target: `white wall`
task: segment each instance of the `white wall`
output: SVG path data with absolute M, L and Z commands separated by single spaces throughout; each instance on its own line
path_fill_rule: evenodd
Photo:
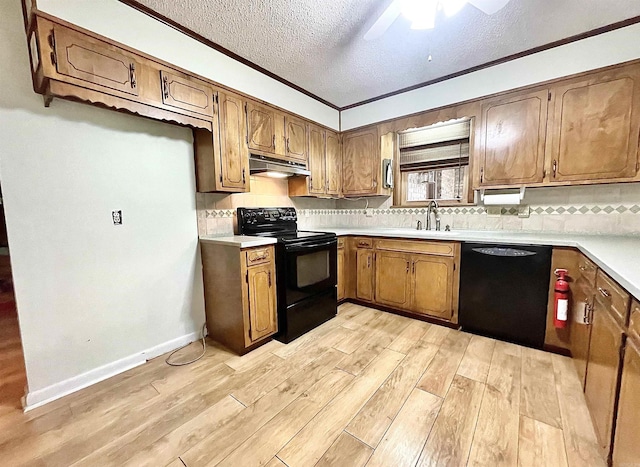
M 334 129 L 339 129 L 339 112 L 253 69 L 234 60 L 134 9 L 116 0 L 37 0 L 39 9 L 102 35 L 206 77 L 222 84 L 268 102 Z
M 640 58 L 640 23 L 586 39 L 568 44 L 438 83 L 343 111 L 341 117 L 342 131 L 378 122 L 427 110 L 433 109 L 492 94 L 611 65 Z
M 143 362 L 145 357 L 174 348 L 198 335 L 205 317 L 197 233 L 192 135 L 188 129 L 57 99 L 48 110 L 43 106 L 42 97 L 33 93 L 19 0 L 0 0 L 0 141 L 0 177 L 5 208 L 17 304 L 26 363 L 30 404 L 35 404 Z M 123 209 L 124 226 L 112 226 L 111 210 Z

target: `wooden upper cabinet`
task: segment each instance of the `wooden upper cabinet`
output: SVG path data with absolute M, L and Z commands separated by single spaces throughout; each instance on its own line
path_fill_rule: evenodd
M 294 159 L 302 163 L 307 163 L 307 149 L 308 145 L 307 138 L 307 123 L 300 119 L 287 115 L 284 118 L 286 149 L 286 156 L 291 159 Z
M 596 180 L 633 178 L 637 172 L 640 123 L 640 73 L 637 66 L 620 68 L 609 71 L 592 74 L 585 78 L 562 83 L 552 88 L 553 101 L 549 122 L 549 141 L 550 181 Z
M 454 273 L 454 259 L 450 257 L 444 257 L 432 255 L 412 255 L 412 278 L 411 282 L 412 310 L 417 313 L 428 315 L 448 320 L 452 319 L 453 313 Z
M 585 396 L 600 446 L 606 457 L 610 451 L 619 373 L 620 369 L 620 354 L 623 342 L 623 330 L 609 313 L 606 305 L 597 299 L 594 309 L 585 387 Z
M 380 141 L 377 128 L 370 128 L 363 130 L 347 133 L 343 135 L 343 192 L 345 196 L 369 195 L 373 195 L 377 194 L 379 172 L 381 172 L 380 149 Z
M 326 194 L 336 196 L 340 195 L 341 191 L 342 173 L 342 156 L 339 136 L 337 133 L 327 130 L 326 133 L 326 168 L 325 172 L 326 180 Z
M 410 297 L 410 279 L 409 281 L 411 259 L 409 254 L 398 252 L 380 251 L 375 254 L 375 299 L 377 303 L 403 309 L 409 307 Z
M 212 115 L 214 106 L 212 88 L 203 83 L 200 83 L 191 78 L 181 76 L 176 73 L 160 70 L 160 77 L 162 99 L 164 104 L 172 107 L 197 113 L 208 116 Z
M 482 116 L 480 162 L 480 186 L 519 185 L 542 182 L 544 174 L 545 144 L 548 98 L 548 90 L 514 95 L 489 102 L 483 105 Z
M 620 393 L 617 414 L 617 419 L 613 452 L 613 466 L 628 466 L 637 465 L 640 455 L 640 445 L 638 436 L 640 432 L 640 415 L 638 411 L 640 404 L 640 352 L 635 342 L 627 341 L 623 366 Z
M 276 110 L 249 101 L 246 105 L 247 112 L 248 142 L 249 149 L 270 153 L 275 153 L 276 149 Z
M 326 158 L 325 134 L 323 130 L 316 126 L 312 125 L 309 129 L 309 139 L 308 143 L 309 151 L 308 167 L 311 173 L 309 177 L 309 194 L 321 195 L 326 193 L 326 180 L 325 176 Z
M 244 109 L 244 100 L 239 96 L 224 92 L 220 92 L 218 98 L 219 104 L 220 150 L 220 181 L 224 189 L 236 189 L 233 191 L 249 191 L 249 156 L 246 141 L 246 123 Z
M 140 68 L 140 63 L 111 45 L 61 26 L 54 24 L 52 33 L 49 39 L 54 49 L 54 59 L 57 72 L 83 81 L 137 96 L 139 92 L 137 74 Z
M 277 331 L 277 321 L 275 283 L 275 271 L 273 263 L 260 266 L 256 266 L 248 268 L 247 273 L 249 301 L 250 340 L 254 342 L 274 333 Z

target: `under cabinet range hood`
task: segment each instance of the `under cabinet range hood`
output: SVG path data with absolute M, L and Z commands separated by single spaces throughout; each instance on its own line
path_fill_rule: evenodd
M 271 176 L 275 178 L 282 178 L 299 175 L 306 176 L 311 175 L 311 173 L 304 164 L 275 159 L 259 155 L 251 154 L 249 160 L 250 175 L 260 175 Z

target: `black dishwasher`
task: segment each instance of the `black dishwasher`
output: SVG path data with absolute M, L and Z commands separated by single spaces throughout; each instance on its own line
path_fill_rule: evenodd
M 551 247 L 522 245 L 507 245 L 464 243 L 462 248 L 460 285 L 459 322 L 464 330 L 540 349 L 544 344 L 552 251 Z

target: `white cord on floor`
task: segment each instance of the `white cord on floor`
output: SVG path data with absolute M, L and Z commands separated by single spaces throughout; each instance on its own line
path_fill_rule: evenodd
M 173 366 L 183 366 L 188 365 L 194 363 L 199 360 L 205 355 L 206 351 L 205 333 L 206 323 L 202 326 L 202 353 L 196 358 L 190 361 L 181 363 L 172 363 L 169 361 L 174 354 L 183 349 L 191 345 L 191 343 L 179 348 L 175 350 L 167 357 L 165 361 L 168 365 Z

